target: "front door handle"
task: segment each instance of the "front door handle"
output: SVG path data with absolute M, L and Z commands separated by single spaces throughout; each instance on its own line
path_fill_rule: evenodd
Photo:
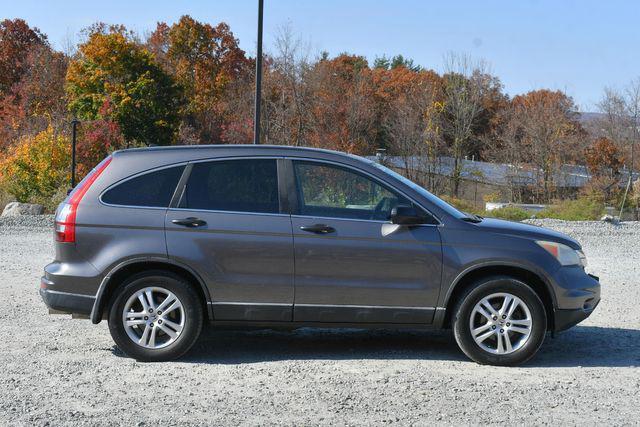
M 316 224 L 307 226 L 302 226 L 299 228 L 303 231 L 309 232 L 317 234 L 325 234 L 332 233 L 336 231 L 333 227 L 323 224 Z
M 183 226 L 191 228 L 199 227 L 203 226 L 207 224 L 206 221 L 193 217 L 187 217 L 189 218 L 179 219 L 173 219 L 171 222 L 174 224 Z

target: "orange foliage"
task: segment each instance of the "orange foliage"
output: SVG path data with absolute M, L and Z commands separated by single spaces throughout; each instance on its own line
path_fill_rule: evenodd
M 187 123 L 200 130 L 200 138 L 203 143 L 220 142 L 220 135 L 225 122 L 225 107 L 224 98 L 225 90 L 230 83 L 246 74 L 251 62 L 246 57 L 244 51 L 239 48 L 237 40 L 226 23 L 221 23 L 215 26 L 197 21 L 186 14 L 176 23 L 171 26 L 160 22 L 148 41 L 149 48 L 167 71 L 171 73 L 184 90 L 187 102 L 184 112 Z
M 0 97 L 10 89 L 13 84 L 17 83 L 20 79 L 27 66 L 27 58 L 33 46 L 46 44 L 46 37 L 36 28 L 30 28 L 28 24 L 22 19 L 10 20 L 6 19 L 0 22 Z
M 320 61 L 317 65 L 318 81 L 314 96 L 315 100 L 313 109 L 314 129 L 309 142 L 312 146 L 328 148 L 359 154 L 366 153 L 368 145 L 375 137 L 373 126 L 376 118 L 374 100 L 375 89 L 372 79 L 372 73 L 365 58 L 358 56 L 342 54 L 335 58 Z
M 624 160 L 618 147 L 609 139 L 605 137 L 600 137 L 589 147 L 585 149 L 585 157 L 587 165 L 593 175 L 598 176 L 607 174 L 614 175 L 618 173 L 624 162 Z

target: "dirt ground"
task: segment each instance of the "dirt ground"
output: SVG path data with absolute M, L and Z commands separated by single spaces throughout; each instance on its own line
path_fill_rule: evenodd
M 329 330 L 304 329 L 291 332 L 257 331 L 249 332 L 207 331 L 187 357 L 174 363 L 141 364 L 126 357 L 113 345 L 106 322 L 93 326 L 89 321 L 49 315 L 37 292 L 42 268 L 52 257 L 52 231 L 47 228 L 0 223 L 0 329 L 4 344 L 0 348 L 0 424 L 5 425 L 250 425 L 385 424 L 419 425 L 518 424 L 579 424 L 634 425 L 640 422 L 640 224 L 566 223 L 552 221 L 544 224 L 568 233 L 583 243 L 590 265 L 588 270 L 601 277 L 603 301 L 590 319 L 555 338 L 548 337 L 536 358 L 521 368 L 501 368 L 476 365 L 464 357 L 448 332 Z

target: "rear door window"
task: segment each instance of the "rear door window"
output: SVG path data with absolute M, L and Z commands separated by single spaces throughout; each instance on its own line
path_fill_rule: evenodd
M 181 208 L 204 210 L 261 213 L 279 213 L 279 205 L 277 171 L 277 164 L 275 159 L 239 159 L 198 163 L 194 164 L 184 193 L 180 204 Z
M 176 187 L 184 169 L 184 165 L 180 166 L 167 168 L 143 174 L 127 180 L 110 189 L 102 195 L 102 200 L 105 203 L 115 205 L 143 207 L 168 207 Z

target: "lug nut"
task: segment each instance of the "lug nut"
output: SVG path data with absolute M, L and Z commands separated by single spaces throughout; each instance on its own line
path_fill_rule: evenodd
M 500 329 L 500 333 L 504 333 L 504 329 Z
M 509 321 L 508 323 L 507 321 L 506 326 L 509 327 L 510 325 Z
M 495 330 L 496 328 L 495 324 L 494 326 L 493 324 L 492 329 Z
M 156 322 L 158 322 L 158 324 L 162 324 L 162 320 L 160 319 Z
M 157 311 L 157 314 L 160 315 L 162 314 L 162 311 L 158 310 L 160 311 Z
M 144 320 L 148 320 L 148 316 L 144 316 Z
M 149 310 L 149 313 L 153 313 L 153 308 L 149 308 L 148 312 Z
M 497 316 L 493 316 L 493 319 L 494 321 L 497 320 Z
M 502 319 L 506 319 L 506 315 L 502 315 Z

